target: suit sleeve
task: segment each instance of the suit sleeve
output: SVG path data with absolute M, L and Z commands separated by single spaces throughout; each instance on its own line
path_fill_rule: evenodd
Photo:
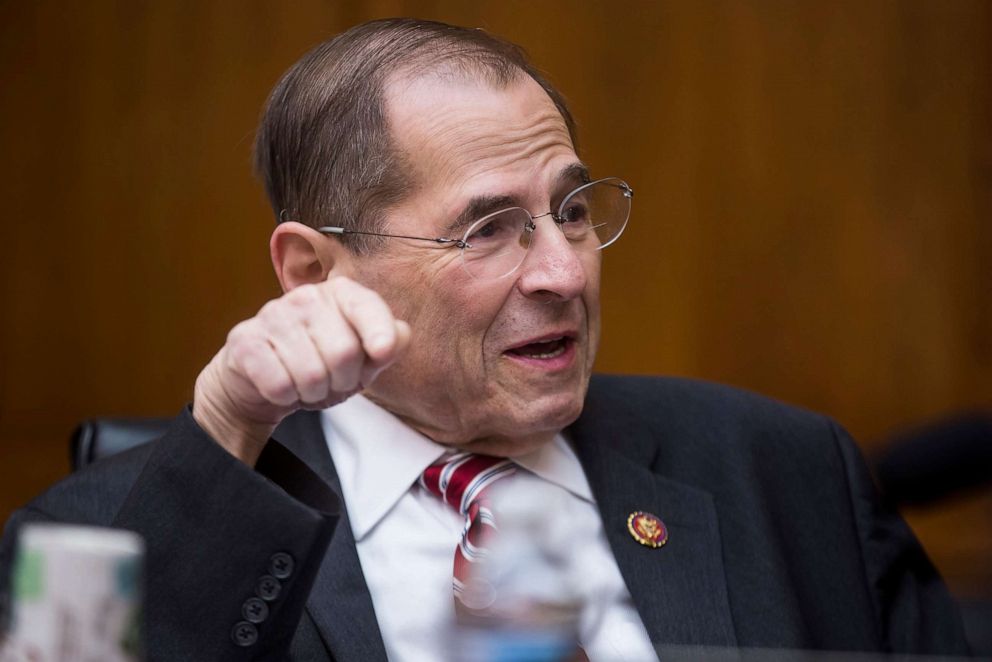
M 968 655 L 968 648 L 959 613 L 941 578 L 907 524 L 896 511 L 880 498 L 858 448 L 846 433 L 835 424 L 831 424 L 846 470 L 854 517 L 861 545 L 865 577 L 873 603 L 878 627 L 885 649 L 891 652 L 949 655 Z
M 255 471 L 229 454 L 197 425 L 188 408 L 175 419 L 168 433 L 155 444 L 109 525 L 138 532 L 146 541 L 144 620 L 145 651 L 147 660 L 285 660 L 315 577 L 338 520 L 340 504 L 335 494 L 300 460 L 276 442 L 270 440 Z M 8 557 L 16 524 L 29 519 L 63 519 L 58 512 L 45 512 L 42 505 L 19 513 L 9 524 L 5 541 Z

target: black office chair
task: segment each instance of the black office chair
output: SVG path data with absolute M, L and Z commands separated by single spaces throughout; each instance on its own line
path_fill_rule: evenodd
M 934 507 L 948 497 L 992 488 L 992 411 L 970 411 L 942 418 L 903 432 L 890 439 L 871 463 L 882 493 L 896 506 Z M 992 657 L 992 595 L 958 601 L 973 654 Z
M 959 493 L 992 487 L 992 411 L 969 411 L 941 418 L 902 432 L 888 440 L 872 463 L 882 491 L 894 502 L 900 505 L 928 506 Z
M 76 471 L 94 462 L 127 449 L 149 442 L 163 435 L 167 430 L 171 421 L 164 418 L 98 418 L 85 421 L 78 426 L 73 433 L 70 442 L 70 459 L 72 470 Z

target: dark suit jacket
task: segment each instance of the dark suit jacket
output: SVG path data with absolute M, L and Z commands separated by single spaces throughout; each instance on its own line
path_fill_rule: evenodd
M 904 522 L 880 503 L 853 442 L 831 420 L 731 388 L 683 380 L 597 376 L 593 380 L 582 417 L 568 430 L 596 498 L 609 542 L 636 606 L 654 644 L 955 653 L 967 652 L 959 619 L 936 572 Z M 0 554 L 8 567 L 15 528 L 26 520 L 46 519 L 122 527 L 142 533 L 147 542 L 147 643 L 149 659 L 180 660 L 282 659 L 288 651 L 293 660 L 382 660 L 386 657 L 317 412 L 297 412 L 278 428 L 254 471 L 227 454 L 196 425 L 187 408 L 162 440 L 97 464 L 61 482 L 16 513 L 9 524 Z M 295 561 L 251 647 L 236 646 L 230 634 L 275 552 L 288 552 Z M 669 543 L 658 550 L 639 545 L 626 530 L 627 516 L 636 509 L 655 513 L 669 526 Z

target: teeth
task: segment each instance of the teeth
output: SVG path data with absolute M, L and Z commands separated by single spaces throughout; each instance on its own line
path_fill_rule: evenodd
M 564 336 L 559 337 L 529 344 L 514 350 L 509 350 L 510 353 L 534 359 L 544 360 L 554 358 L 563 354 L 569 345 L 568 337 Z M 547 348 L 547 351 L 539 351 L 538 348 L 543 347 Z
M 556 357 L 562 354 L 565 350 L 565 345 L 563 344 L 556 349 L 550 352 L 544 353 L 528 355 L 532 358 L 543 359 L 547 359 Z

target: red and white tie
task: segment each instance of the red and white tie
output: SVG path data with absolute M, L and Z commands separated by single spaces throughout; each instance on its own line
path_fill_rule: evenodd
M 461 540 L 455 551 L 454 560 L 453 586 L 456 606 L 463 606 L 462 593 L 472 571 L 472 564 L 484 560 L 497 529 L 487 496 L 489 489 L 497 481 L 514 473 L 517 467 L 508 459 L 462 452 L 442 458 L 426 469 L 420 479 L 421 486 L 450 505 L 466 518 Z

